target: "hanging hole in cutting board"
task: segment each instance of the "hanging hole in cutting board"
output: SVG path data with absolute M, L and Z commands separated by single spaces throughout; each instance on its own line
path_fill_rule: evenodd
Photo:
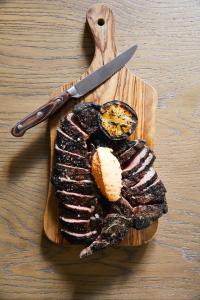
M 99 19 L 98 19 L 97 23 L 99 26 L 103 26 L 105 24 L 105 20 L 101 18 Z

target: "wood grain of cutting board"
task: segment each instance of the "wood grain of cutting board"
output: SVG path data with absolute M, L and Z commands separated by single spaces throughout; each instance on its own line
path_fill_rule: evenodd
M 136 76 L 125 67 L 118 72 L 98 88 L 79 100 L 87 102 L 90 101 L 100 104 L 116 99 L 120 99 L 134 108 L 138 116 L 138 125 L 136 131 L 131 137 L 133 139 L 141 138 L 146 140 L 149 147 L 154 148 L 155 119 L 155 115 L 157 103 L 157 93 L 154 88 Z M 115 26 L 113 12 L 105 5 L 98 4 L 91 7 L 87 12 L 86 18 L 94 39 L 95 51 L 93 61 L 87 70 L 80 78 L 80 80 L 114 58 L 117 54 L 115 39 Z M 57 202 L 55 198 L 53 185 L 49 182 L 48 193 L 44 217 L 44 230 L 48 238 L 52 241 L 59 244 L 68 244 L 68 242 L 61 237 L 59 230 Z M 72 109 L 73 105 L 77 103 L 77 100 L 72 100 L 49 120 L 50 136 L 50 172 L 49 177 L 51 177 L 54 167 L 54 148 L 56 136 L 56 130 L 59 124 L 60 119 Z M 146 243 L 153 238 L 157 230 L 158 224 L 158 220 L 146 229 L 142 230 L 131 229 L 122 244 L 129 246 L 138 246 Z M 57 96 L 64 90 L 73 85 L 76 81 L 65 84 L 53 92 L 52 96 Z

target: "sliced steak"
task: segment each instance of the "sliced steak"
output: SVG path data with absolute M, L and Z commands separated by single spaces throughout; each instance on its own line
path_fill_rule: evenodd
M 132 180 L 136 182 L 142 178 L 145 171 L 146 171 L 152 166 L 154 162 L 156 157 L 152 151 L 149 151 L 147 156 L 143 159 L 142 159 L 140 163 L 140 167 L 138 167 L 136 171 L 130 171 L 126 174 L 124 176 L 124 173 L 122 174 L 124 178 Z
M 128 187 L 132 187 L 137 185 L 135 184 L 139 184 L 140 182 L 147 173 L 151 171 L 148 171 L 151 169 L 147 169 L 147 170 L 137 173 L 135 173 L 135 176 L 131 177 L 130 176 L 127 178 L 123 179 L 123 184 L 124 184 Z
M 60 222 L 60 224 L 62 229 L 66 229 L 74 233 L 85 233 L 89 231 L 90 231 L 90 219 L 79 219 L 67 217 L 62 215 L 62 211 L 59 218 Z
M 89 160 L 89 159 L 78 154 L 73 153 L 65 150 L 60 149 L 57 144 L 55 146 L 56 162 L 70 165 L 71 166 L 86 168 L 90 167 Z
M 61 122 L 60 126 L 61 130 L 74 139 L 74 140 L 79 142 L 85 145 L 85 141 L 89 138 L 88 137 L 87 133 L 82 130 L 73 120 L 73 114 L 71 113 L 66 116 L 65 117 Z
M 124 198 L 122 196 L 119 200 L 111 205 L 111 210 L 114 214 L 115 213 L 126 216 L 126 218 L 129 218 L 129 220 L 132 216 L 132 210 L 133 208 L 129 202 Z
M 92 242 L 98 235 L 98 231 L 96 230 L 92 230 L 88 231 L 85 233 L 77 233 L 64 228 L 61 228 L 61 233 L 64 238 L 73 243 L 87 244 Z M 80 228 L 80 223 L 79 226 Z
M 129 188 L 125 186 L 122 187 L 122 191 L 121 192 L 123 197 L 127 199 L 129 201 L 132 197 L 132 199 L 136 198 L 140 196 L 143 196 L 151 194 L 155 196 L 155 197 L 159 197 L 161 194 L 162 193 L 166 193 L 166 190 L 162 182 L 158 177 L 154 182 L 145 189 L 143 190 L 134 190 Z
M 57 144 L 60 149 L 65 150 L 78 154 L 82 156 L 86 156 L 88 155 L 88 151 L 86 146 L 85 143 L 81 143 L 76 140 L 73 138 L 67 135 L 62 129 L 58 128 L 57 131 Z
M 139 230 L 139 229 L 143 229 L 148 227 L 149 226 L 159 218 L 164 214 L 162 213 L 167 213 L 168 210 L 167 205 L 165 200 L 163 203 L 156 204 L 152 205 L 141 205 L 133 208 L 132 223 L 132 227 Z
M 123 168 L 122 172 L 122 176 L 124 177 L 128 177 L 131 173 L 136 171 L 140 168 L 142 164 L 146 159 L 148 156 L 150 152 L 150 149 L 146 146 L 145 146 L 141 149 L 143 150 L 138 151 L 138 153 L 130 159 L 128 164 Z
M 122 169 L 126 168 L 126 166 L 130 163 L 130 159 L 133 159 L 140 151 L 140 150 L 144 148 L 146 142 L 143 140 L 137 140 L 126 150 L 119 156 L 119 161 L 122 168 Z
M 125 217 L 125 216 L 113 213 L 111 213 L 106 216 L 104 220 L 102 229 L 100 234 L 92 244 L 88 247 L 82 250 L 80 254 L 80 258 L 86 257 L 92 254 L 96 251 L 100 250 L 109 246 L 113 246 L 114 245 L 119 244 L 119 242 L 123 240 L 123 239 L 127 233 L 130 226 L 130 220 Z
M 109 139 L 108 140 L 106 146 L 112 148 L 114 152 L 115 155 L 118 159 L 119 161 L 120 156 L 127 150 L 131 148 L 137 144 L 137 141 L 121 140 L 123 141 L 119 140 L 113 141 Z
M 61 126 L 57 130 L 57 139 L 55 147 L 55 160 L 56 162 L 54 175 L 51 180 L 55 187 L 59 210 L 59 224 L 62 237 L 74 243 L 91 244 L 81 252 L 81 257 L 89 255 L 95 251 L 109 246 L 118 244 L 124 237 L 128 231 L 130 227 L 141 229 L 148 227 L 163 214 L 167 212 L 167 207 L 165 197 L 166 189 L 153 168 L 153 163 L 155 159 L 154 153 L 145 145 L 145 141 L 141 140 L 130 141 L 128 140 L 113 140 L 106 136 L 106 134 L 100 130 L 99 126 L 98 115 L 100 106 L 90 103 L 81 103 L 73 107 L 73 113 L 69 113 L 61 122 Z M 121 198 L 117 201 L 111 203 L 101 195 L 97 187 L 91 172 L 91 159 L 98 146 L 113 148 L 113 153 L 118 159 L 122 168 L 122 180 L 123 186 L 121 190 Z
M 112 149 L 114 154 L 117 158 L 125 151 L 137 143 L 137 141 L 122 140 L 124 141 L 118 140 L 114 141 L 109 139 L 104 133 L 99 131 L 99 132 L 93 135 L 91 135 L 89 141 L 88 139 L 88 143 L 90 146 L 93 145 L 95 149 L 99 147 L 108 147 Z
M 153 168 L 152 166 L 151 168 L 146 171 L 140 175 L 143 177 L 138 176 L 138 178 L 136 175 L 136 180 L 124 179 L 123 181 L 123 185 L 129 188 L 137 193 L 137 191 L 140 191 L 147 188 L 149 186 L 157 179 L 157 174 Z
M 67 179 L 78 180 L 92 180 L 92 177 L 90 169 L 76 167 L 70 166 L 65 164 L 57 163 L 55 168 L 54 175 L 56 175 L 67 178 Z
M 68 192 L 79 193 L 88 195 L 93 194 L 96 192 L 96 186 L 94 182 L 90 180 L 84 180 L 80 181 L 68 179 L 64 178 L 66 177 L 61 177 L 56 175 L 52 177 L 52 181 L 56 188 L 56 189 L 61 190 L 67 191 Z
M 157 196 L 151 193 L 146 193 L 143 195 L 133 195 L 135 196 L 128 194 L 122 193 L 123 197 L 127 196 L 128 201 L 132 207 L 134 207 L 140 205 L 151 204 L 162 203 L 164 201 L 165 197 L 165 192 L 159 192 L 161 193 Z
M 149 226 L 155 221 L 162 216 L 162 214 L 166 213 L 167 211 L 167 206 L 166 201 L 164 196 L 163 199 L 162 203 L 151 204 L 145 205 L 141 205 L 134 207 L 131 206 L 129 202 L 125 199 L 122 198 L 118 201 L 112 204 L 112 212 L 114 212 L 122 215 L 129 219 L 131 224 L 130 226 L 136 229 L 143 229 Z
M 85 200 L 85 196 L 80 194 L 80 195 L 74 193 L 70 195 L 67 195 L 68 199 L 63 201 L 59 202 L 59 218 L 61 233 L 65 239 L 67 237 L 71 242 L 77 242 L 85 244 L 90 242 L 97 236 L 100 231 L 103 217 L 103 212 L 101 207 L 97 199 L 94 203 L 94 198 L 87 196 L 87 201 L 92 201 L 89 203 L 85 203 L 89 206 L 82 206 L 85 204 L 81 197 Z M 75 203 L 71 204 L 69 200 L 72 200 L 73 196 L 76 200 L 79 196 L 79 201 L 77 205 Z M 95 204 L 95 205 L 90 204 Z
M 81 126 L 85 132 L 90 135 L 94 133 L 98 130 L 99 130 L 98 121 L 98 116 L 99 108 L 100 106 L 93 103 L 80 103 L 76 105 L 75 105 L 73 109 L 74 114 L 74 118 Z
M 73 217 L 67 217 L 66 214 L 68 210 L 66 207 L 66 212 L 64 208 L 60 211 L 60 220 L 61 232 L 63 236 L 68 238 L 71 242 L 76 242 L 85 243 L 83 244 L 90 242 L 95 239 L 95 238 L 99 233 L 101 229 L 103 213 L 101 208 L 98 204 L 92 211 L 90 215 L 87 219 L 83 218 L 78 215 Z M 83 209 L 79 210 L 79 214 L 83 213 Z M 78 213 L 78 208 L 70 208 L 76 210 Z
M 162 204 L 146 205 L 141 205 L 137 207 L 132 208 L 128 201 L 122 198 L 118 201 L 114 203 L 111 208 L 113 212 L 108 214 L 104 220 L 103 226 L 100 234 L 92 244 L 81 251 L 80 258 L 86 257 L 92 254 L 96 251 L 111 246 L 119 244 L 123 239 L 127 233 L 129 228 L 133 227 L 138 230 L 143 229 L 149 226 L 161 216 L 162 214 L 167 212 L 167 206 L 165 200 Z
M 85 206 L 78 204 L 70 204 L 66 201 L 62 201 L 64 202 L 59 202 L 59 205 L 60 213 L 63 217 L 88 220 L 89 219 L 92 221 L 90 222 L 96 221 L 94 220 L 102 218 L 103 212 L 101 207 L 99 201 L 93 202 L 91 201 L 90 205 L 86 206 Z M 82 195 L 83 198 L 85 198 L 85 195 Z
M 62 202 L 66 204 L 79 205 L 85 207 L 90 207 L 88 208 L 96 207 L 98 203 L 98 198 L 97 200 L 96 194 L 87 195 L 78 193 L 68 192 L 64 190 L 59 190 L 59 188 L 56 192 L 56 197 L 60 203 L 61 202 Z
M 71 218 L 80 219 L 89 220 L 93 213 L 95 209 L 95 207 L 87 207 L 78 205 L 68 204 L 61 202 L 60 201 L 59 207 L 60 211 L 60 215 L 63 217 L 67 218 Z

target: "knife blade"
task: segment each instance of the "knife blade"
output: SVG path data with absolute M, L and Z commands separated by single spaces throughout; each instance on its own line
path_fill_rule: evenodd
M 134 54 L 137 49 L 137 45 L 135 45 L 119 55 L 108 63 L 104 65 L 71 87 L 67 90 L 66 90 L 56 97 L 52 98 L 49 102 L 45 104 L 27 116 L 16 124 L 11 130 L 11 134 L 16 137 L 23 136 L 26 131 L 31 128 L 42 122 L 48 118 L 52 115 L 59 109 L 71 98 L 79 98 L 88 93 L 100 85 L 108 79 L 123 67 L 131 58 Z

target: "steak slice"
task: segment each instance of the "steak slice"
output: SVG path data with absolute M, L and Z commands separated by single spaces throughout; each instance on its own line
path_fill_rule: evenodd
M 69 232 L 78 233 L 88 233 L 86 232 L 90 231 L 90 219 L 79 219 L 67 217 L 63 216 L 61 212 L 59 217 L 60 221 L 60 225 L 62 229 L 65 229 L 71 231 Z
M 140 150 L 144 148 L 146 142 L 143 140 L 137 140 L 126 150 L 119 156 L 119 161 L 122 168 L 123 169 L 129 164 L 130 160 L 131 159 L 132 159 L 138 154 Z
M 150 149 L 146 146 L 145 146 L 141 149 L 143 150 L 138 151 L 138 153 L 130 159 L 128 164 L 123 168 L 122 172 L 122 176 L 124 177 L 128 177 L 132 172 L 136 172 L 141 166 L 144 161 L 145 161 L 149 154 L 150 153 Z
M 132 227 L 133 227 L 138 230 L 146 228 L 149 226 L 164 214 L 167 213 L 168 210 L 166 201 L 163 201 L 162 203 L 150 205 L 140 205 L 136 207 L 133 208 L 132 223 Z
M 63 190 L 69 192 L 85 194 L 94 194 L 96 190 L 96 186 L 93 181 L 89 180 L 84 180 L 80 181 L 68 179 L 64 178 L 66 177 L 62 177 L 55 175 L 52 178 L 52 182 L 58 190 Z
M 77 217 L 71 218 L 66 216 L 67 211 L 66 213 L 63 208 L 60 212 L 60 220 L 61 234 L 66 238 L 72 242 L 75 243 L 79 242 L 80 243 L 86 244 L 92 241 L 96 238 L 99 233 L 101 229 L 103 212 L 101 208 L 98 204 L 93 210 L 90 217 L 87 219 L 82 218 L 77 215 Z M 79 210 L 80 215 L 83 211 Z M 78 212 L 78 207 L 77 209 L 73 208 Z
M 95 149 L 99 147 L 108 147 L 112 149 L 115 156 L 117 157 L 123 152 L 129 148 L 134 144 L 135 144 L 135 141 L 122 140 L 118 140 L 114 141 L 108 138 L 103 132 L 99 131 L 95 134 L 91 135 L 89 141 L 88 139 L 88 143 L 91 147 L 92 144 Z
M 73 109 L 74 117 L 75 119 L 81 126 L 86 133 L 90 135 L 94 133 L 98 130 L 99 130 L 98 121 L 98 115 L 100 106 L 90 102 L 88 103 L 80 103 L 74 106 Z
M 85 233 L 80 233 L 74 232 L 64 228 L 61 228 L 61 234 L 64 238 L 73 243 L 81 244 L 79 243 L 87 244 L 93 241 L 98 235 L 98 231 L 96 230 L 92 230 L 88 231 Z
M 112 212 L 115 213 L 125 216 L 127 216 L 125 217 L 131 219 L 132 215 L 132 211 L 133 207 L 131 205 L 125 198 L 121 197 L 118 201 L 112 204 L 111 209 Z
M 121 192 L 123 197 L 130 201 L 131 197 L 132 199 L 136 198 L 137 199 L 138 197 L 147 195 L 151 194 L 155 197 L 159 197 L 161 194 L 162 193 L 166 193 L 166 190 L 162 182 L 158 177 L 154 182 L 145 189 L 143 190 L 133 190 L 125 186 L 122 187 L 122 191 Z
M 86 168 L 90 167 L 89 160 L 89 159 L 78 154 L 73 153 L 65 150 L 60 149 L 57 144 L 55 146 L 56 162 L 70 165 L 71 166 Z
M 122 177 L 128 179 L 135 181 L 137 183 L 143 176 L 144 172 L 148 170 L 153 164 L 156 158 L 154 154 L 151 150 L 147 153 L 149 154 L 143 159 L 145 160 L 141 160 L 140 167 L 135 171 L 131 171 L 126 174 L 127 175 L 122 174 Z
M 127 233 L 130 226 L 130 219 L 127 219 L 125 216 L 113 213 L 111 213 L 106 216 L 104 220 L 103 225 L 101 232 L 98 236 L 95 241 L 93 241 L 91 245 L 82 250 L 80 254 L 80 258 L 84 258 L 94 253 L 93 252 L 100 250 L 109 246 L 113 246 L 114 245 L 119 244 L 119 242 L 123 240 L 123 239 Z
M 71 137 L 75 140 L 85 145 L 86 145 L 85 142 L 88 138 L 88 134 L 81 129 L 75 122 L 73 118 L 74 117 L 73 113 L 69 113 L 61 122 L 60 127 L 62 131 Z
M 92 195 L 87 195 L 57 190 L 56 195 L 59 201 L 59 216 L 60 230 L 63 237 L 66 238 L 73 243 L 81 243 L 86 244 L 90 242 L 99 234 L 102 222 L 103 212 L 99 202 L 97 198 Z
M 67 179 L 78 180 L 92 180 L 92 177 L 90 169 L 75 167 L 69 165 L 58 163 L 57 163 L 55 168 L 54 175 L 56 175 L 67 178 Z
M 117 141 L 113 141 L 109 140 L 108 147 L 112 148 L 114 152 L 114 153 L 119 160 L 120 155 L 131 147 L 136 144 L 136 141 L 122 140 Z
M 57 131 L 57 144 L 60 149 L 75 153 L 85 157 L 88 155 L 88 151 L 86 147 L 85 143 L 81 143 L 69 136 L 60 128 L 58 128 Z
M 125 179 L 123 181 L 123 185 L 128 187 L 129 188 L 133 191 L 137 191 L 136 192 L 147 188 L 149 186 L 157 179 L 157 174 L 153 168 L 152 166 L 151 168 L 141 174 L 143 175 L 136 176 L 135 180 Z M 139 177 L 142 176 L 142 178 Z
M 93 205 L 92 209 L 91 207 L 79 206 L 81 205 L 68 204 L 60 202 L 59 204 L 60 214 L 62 217 L 76 219 L 80 219 L 89 220 L 93 213 L 95 209 Z
M 132 207 L 129 202 L 125 199 L 124 198 L 120 198 L 120 200 L 114 203 L 111 207 L 112 214 L 113 213 L 115 213 L 127 217 L 125 218 L 131 222 L 127 225 L 139 230 L 149 227 L 147 226 L 149 226 L 164 214 L 168 211 L 166 200 L 164 195 L 161 203 L 152 204 L 148 205 L 140 205 L 136 207 Z
M 135 195 L 135 196 L 128 194 L 122 193 L 123 197 L 129 202 L 132 207 L 134 207 L 140 205 L 152 204 L 161 203 L 164 201 L 165 196 L 165 192 L 161 191 L 159 195 L 155 196 L 154 194 L 150 193 L 144 193 L 144 195 L 138 195 L 140 196 Z M 127 200 L 126 198 L 127 196 Z
M 79 201 L 76 205 L 75 203 L 71 204 L 70 201 L 65 200 L 60 202 L 59 203 L 60 215 L 66 218 L 80 219 L 89 220 L 89 218 L 92 225 L 94 221 L 96 222 L 97 220 L 102 218 L 103 214 L 102 207 L 101 209 L 100 202 L 96 199 L 95 198 L 96 202 L 92 202 L 94 200 L 93 198 L 86 195 L 80 194 L 79 195 Z M 87 198 L 86 197 L 92 201 L 89 203 L 85 203 L 88 205 L 84 207 L 84 203 L 83 199 Z M 71 195 L 73 198 L 75 194 L 73 192 L 73 196 Z M 67 196 L 70 197 L 69 195 Z
M 68 192 L 64 190 L 57 190 L 56 193 L 56 197 L 58 200 L 58 201 L 63 203 L 64 204 L 69 204 L 86 207 L 92 208 L 97 206 L 98 202 L 98 199 L 97 199 L 95 194 L 88 195 L 84 194 L 69 192 Z
M 134 207 L 132 207 L 128 201 L 122 198 L 118 201 L 114 203 L 112 207 L 112 211 L 121 214 L 127 218 L 131 219 L 131 227 L 132 227 L 138 230 L 146 228 L 159 218 L 165 213 L 167 212 L 167 206 L 166 201 L 164 196 L 162 203 L 153 204 L 147 205 L 141 205 Z

